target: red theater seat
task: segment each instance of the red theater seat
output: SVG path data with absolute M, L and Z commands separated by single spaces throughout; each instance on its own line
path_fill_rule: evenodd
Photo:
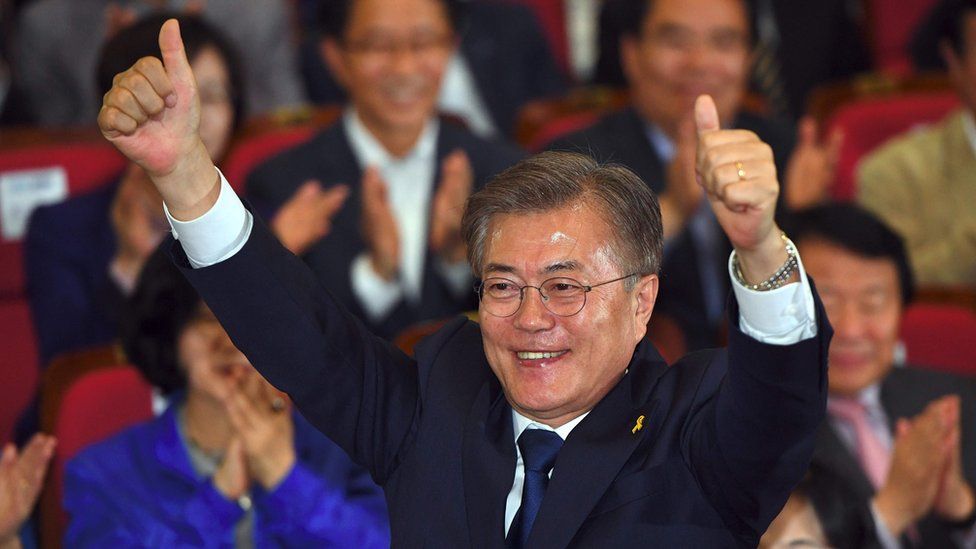
M 94 190 L 109 182 L 121 172 L 125 164 L 123 157 L 107 142 L 98 140 L 78 143 L 77 138 L 65 138 L 70 142 L 59 142 L 58 136 L 41 136 L 39 145 L 25 145 L 21 143 L 8 147 L 0 145 L 0 177 L 18 173 L 51 169 L 61 169 L 67 184 L 66 197 L 74 196 Z M 22 236 L 13 238 L 0 236 L 0 297 L 19 297 L 24 295 L 25 285 L 21 244 Z M 7 210 L 0 209 L 1 217 Z
M 151 386 L 143 380 L 136 369 L 125 365 L 117 365 L 88 371 L 75 379 L 63 393 L 52 433 L 58 441 L 52 465 L 41 502 L 42 547 L 59 547 L 67 524 L 67 517 L 61 506 L 65 463 L 90 444 L 106 439 L 127 427 L 151 418 Z
M 909 364 L 959 374 L 976 375 L 976 313 L 968 308 L 947 304 L 916 303 L 907 309 L 902 322 L 901 337 L 907 352 L 907 360 Z
M 35 336 L 29 309 L 26 300 L 0 300 L 0 445 L 11 439 L 14 427 L 21 413 L 31 400 L 37 388 L 39 371 Z
M 837 178 L 832 194 L 836 200 L 852 200 L 856 195 L 856 168 L 863 157 L 891 138 L 920 125 L 933 123 L 938 121 L 959 105 L 958 95 L 951 91 L 934 91 L 858 100 L 839 107 L 827 123 L 826 136 L 835 130 L 843 131 L 844 138 L 837 169 Z

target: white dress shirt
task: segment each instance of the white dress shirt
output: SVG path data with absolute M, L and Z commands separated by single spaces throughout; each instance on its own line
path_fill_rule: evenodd
M 382 320 L 403 298 L 414 304 L 419 303 L 423 290 L 424 268 L 427 251 L 430 207 L 435 179 L 439 174 L 437 163 L 437 139 L 440 123 L 435 117 L 429 120 L 413 149 L 400 158 L 390 154 L 362 123 L 354 109 L 350 108 L 344 114 L 343 121 L 353 154 L 362 172 L 368 167 L 378 168 L 388 191 L 388 201 L 397 224 L 400 256 L 399 275 L 397 280 L 387 281 L 377 275 L 370 264 L 368 251 L 361 253 L 350 265 L 350 274 L 352 289 L 367 315 L 374 321 Z M 452 266 L 437 260 L 437 267 L 455 295 L 467 291 L 470 283 L 470 271 L 465 261 Z
M 789 284 L 774 290 L 761 292 L 750 290 L 738 283 L 732 274 L 731 255 L 728 268 L 740 312 L 739 327 L 744 334 L 764 343 L 778 345 L 789 345 L 815 336 L 817 331 L 813 298 L 809 282 L 801 260 L 799 260 L 800 282 Z M 221 173 L 221 192 L 214 207 L 198 219 L 187 222 L 176 221 L 165 211 L 173 227 L 174 235 L 181 243 L 191 265 L 196 268 L 207 266 L 228 258 L 241 248 L 250 234 L 252 218 Z M 520 453 L 516 445 L 518 462 L 512 487 L 506 502 L 505 523 L 506 534 L 520 505 L 524 471 Z M 553 429 L 524 417 L 513 411 L 514 432 L 516 439 L 525 428 L 542 428 L 554 431 L 564 439 L 585 417 L 585 413 L 557 429 Z

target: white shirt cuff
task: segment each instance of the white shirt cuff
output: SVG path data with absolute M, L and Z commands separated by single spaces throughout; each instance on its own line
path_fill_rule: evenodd
M 800 282 L 788 284 L 776 289 L 767 291 L 753 291 L 740 284 L 733 273 L 732 262 L 733 253 L 729 259 L 728 268 L 732 283 L 732 288 L 738 303 L 740 312 L 739 327 L 743 333 L 763 343 L 777 345 L 790 345 L 816 336 L 817 330 L 814 302 L 810 285 L 801 258 L 798 257 Z
M 164 203 L 164 212 L 170 224 L 174 238 L 179 240 L 192 267 L 200 268 L 212 265 L 225 260 L 237 253 L 247 241 L 253 225 L 253 216 L 247 210 L 218 168 L 220 188 L 217 200 L 209 210 L 198 218 L 188 221 L 179 221 L 172 217 Z
M 438 257 L 435 261 L 436 268 L 448 286 L 452 294 L 456 296 L 461 296 L 467 291 L 471 291 L 472 288 L 471 283 L 472 280 L 470 267 L 466 260 L 455 263 L 449 263 Z
M 369 319 L 375 322 L 379 321 L 388 315 L 402 298 L 403 294 L 402 289 L 397 282 L 388 282 L 375 273 L 370 263 L 368 254 L 364 252 L 357 256 L 353 261 L 350 267 L 350 274 L 352 289 Z

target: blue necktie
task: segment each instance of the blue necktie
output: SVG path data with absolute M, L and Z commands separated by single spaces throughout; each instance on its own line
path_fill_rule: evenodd
M 539 510 L 548 485 L 549 475 L 563 442 L 562 438 L 554 432 L 541 429 L 525 429 L 517 441 L 522 456 L 524 469 L 524 480 L 521 505 L 511 526 L 506 541 L 509 548 L 518 549 L 524 548 Z

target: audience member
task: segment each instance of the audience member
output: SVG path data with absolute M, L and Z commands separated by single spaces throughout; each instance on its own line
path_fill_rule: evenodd
M 765 98 L 767 110 L 774 115 L 799 120 L 805 112 L 810 93 L 819 86 L 846 79 L 870 69 L 870 56 L 861 26 L 863 15 L 852 0 L 824 0 L 817 2 L 798 2 L 794 0 L 746 0 L 753 24 L 756 49 L 752 59 L 750 80 L 753 88 Z M 622 8 L 629 0 L 607 0 L 600 15 L 600 49 L 595 83 L 620 86 L 626 83 L 620 62 L 619 43 L 622 28 L 626 27 L 627 10 Z
M 28 518 L 36 502 L 42 487 L 48 464 L 54 452 L 55 438 L 38 433 L 19 452 L 11 442 L 4 446 L 0 460 L 0 549 L 16 549 L 21 547 L 18 531 Z
M 142 170 L 130 164 L 118 180 L 98 191 L 35 210 L 30 220 L 25 243 L 25 258 L 30 302 L 43 365 L 61 352 L 109 342 L 116 338 L 119 306 L 124 295 L 129 294 L 144 261 L 168 231 L 160 197 Z M 224 157 L 233 131 L 242 118 L 241 81 L 238 61 L 221 33 L 197 16 L 180 16 L 202 99 L 201 133 L 209 152 L 217 159 Z M 114 76 L 145 56 L 158 55 L 157 30 L 168 15 L 159 13 L 121 31 L 106 44 L 97 70 L 101 94 L 110 90 Z M 298 251 L 323 233 L 325 216 L 315 211 L 343 198 L 311 190 L 289 204 L 274 221 L 275 231 L 291 249 Z
M 283 0 L 90 0 L 82 2 L 74 0 L 37 0 L 22 9 L 17 31 L 15 60 L 19 83 L 30 104 L 35 122 L 47 126 L 85 124 L 94 124 L 99 96 L 94 70 L 103 44 L 121 29 L 152 11 L 162 9 L 198 12 L 227 35 L 247 70 L 242 73 L 246 83 L 244 103 L 248 115 L 258 114 L 280 107 L 303 103 L 304 95 L 298 71 L 288 3 Z
M 472 132 L 484 138 L 511 136 L 514 132 L 517 116 L 522 106 L 532 100 L 564 94 L 566 88 L 565 79 L 558 66 L 536 17 L 530 9 L 519 4 L 484 0 L 442 0 L 456 22 L 456 43 L 444 73 L 437 106 L 442 113 L 454 115 L 463 120 Z M 346 90 L 336 84 L 331 67 L 322 61 L 326 54 L 306 55 L 305 70 L 309 80 L 310 96 L 320 103 L 340 103 L 347 99 Z M 335 14 L 334 9 L 327 6 L 321 12 L 321 17 L 326 19 L 320 26 L 322 36 L 314 49 L 322 50 Z
M 911 132 L 888 143 L 863 160 L 858 173 L 858 200 L 883 219 L 904 238 L 915 274 L 920 284 L 976 285 L 976 210 L 971 206 L 976 200 L 976 61 L 976 0 L 954 0 L 941 11 L 940 50 L 963 106 L 938 124 L 924 130 Z
M 390 543 L 383 495 L 364 470 L 352 464 L 347 455 L 293 411 L 285 395 L 273 389 L 252 367 L 162 249 L 148 260 L 128 309 L 123 339 L 127 355 L 150 382 L 169 392 L 171 404 L 162 415 L 88 448 L 67 463 L 64 496 L 70 521 L 64 544 L 70 547 L 147 546 L 324 547 L 388 547 Z
M 350 102 L 341 120 L 307 142 L 268 161 L 252 173 L 247 182 L 248 195 L 258 207 L 277 208 L 295 194 L 302 182 L 313 177 L 329 187 L 339 184 L 349 185 L 350 197 L 333 218 L 330 235 L 312 245 L 303 257 L 334 295 L 384 337 L 420 320 L 442 317 L 475 307 L 476 303 L 458 229 L 463 203 L 472 190 L 516 161 L 521 154 L 501 142 L 487 141 L 436 117 L 436 98 L 455 38 L 450 0 L 344 0 L 325 4 L 323 57 L 349 95 Z
M 812 466 L 832 473 L 849 488 L 851 497 L 869 508 L 867 521 L 884 548 L 897 547 L 899 538 L 911 547 L 972 547 L 976 540 L 976 508 L 972 486 L 976 479 L 976 381 L 929 370 L 893 366 L 900 321 L 912 294 L 912 276 L 901 239 L 874 216 L 854 205 L 830 205 L 797 214 L 787 228 L 796 242 L 808 272 L 815 280 L 835 334 L 829 350 L 828 392 L 828 419 L 819 431 Z M 849 507 L 848 512 L 858 514 L 857 507 L 839 497 L 831 503 L 836 508 Z M 865 520 L 848 517 L 847 523 L 855 528 Z
M 586 151 L 600 160 L 620 162 L 632 169 L 660 195 L 667 244 L 664 270 L 667 281 L 660 296 L 659 311 L 674 316 L 685 330 L 691 349 L 714 345 L 729 285 L 722 273 L 730 249 L 704 199 L 694 174 L 695 132 L 689 114 L 696 95 L 706 92 L 714 96 L 722 120 L 733 120 L 732 127 L 753 131 L 773 147 L 779 173 L 785 173 L 786 204 L 795 207 L 820 200 L 833 176 L 831 168 L 836 147 L 818 143 L 815 128 L 805 128 L 794 151 L 792 132 L 785 126 L 744 111 L 742 104 L 747 85 L 751 43 L 747 4 L 742 0 L 629 0 L 618 9 L 626 9 L 620 55 L 632 96 L 632 107 L 607 116 L 590 128 L 556 142 L 551 148 Z M 741 174 L 749 174 L 750 166 L 743 165 Z

